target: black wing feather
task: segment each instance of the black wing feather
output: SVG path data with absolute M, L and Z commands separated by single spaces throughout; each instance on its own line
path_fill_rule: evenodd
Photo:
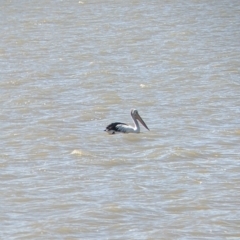
M 114 131 L 119 132 L 119 128 L 118 130 L 117 125 L 121 124 L 122 125 L 127 125 L 127 124 L 119 122 L 115 122 L 110 124 L 106 127 L 106 130 L 110 131 Z

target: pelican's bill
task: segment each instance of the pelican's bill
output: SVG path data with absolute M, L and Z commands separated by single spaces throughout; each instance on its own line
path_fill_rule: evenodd
M 147 126 L 146 124 L 138 113 L 137 114 L 137 118 L 140 122 L 146 129 L 150 131 L 150 130 Z

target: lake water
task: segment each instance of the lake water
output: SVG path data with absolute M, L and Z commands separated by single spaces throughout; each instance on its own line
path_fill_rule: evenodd
M 240 37 L 240 4 L 239 0 L 151 1 L 100 1 L 96 0 L 86 1 L 35 1 L 9 1 L 2 3 L 0 21 L 1 42 L 0 49 L 0 104 L 1 108 L 0 121 L 1 128 L 0 143 L 0 239 L 167 239 L 240 239 Z M 109 123 L 119 121 L 131 124 L 130 109 L 136 107 L 151 131 L 141 128 L 141 134 L 127 134 L 109 135 L 103 131 Z

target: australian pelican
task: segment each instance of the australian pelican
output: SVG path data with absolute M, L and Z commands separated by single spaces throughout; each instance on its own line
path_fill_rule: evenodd
M 115 122 L 108 125 L 104 131 L 108 132 L 109 134 L 122 133 L 140 133 L 140 129 L 139 122 L 147 129 L 150 131 L 149 129 L 143 120 L 140 116 L 137 110 L 136 109 L 132 109 L 131 112 L 131 116 L 133 120 L 134 124 L 134 127 L 131 126 L 124 123 L 119 122 Z

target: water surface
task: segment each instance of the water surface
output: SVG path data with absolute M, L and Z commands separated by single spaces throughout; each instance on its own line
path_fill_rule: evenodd
M 240 239 L 240 209 L 240 157 L 239 153 L 240 131 L 240 84 L 239 80 L 240 34 L 240 1 L 133 1 L 93 1 L 6 1 L 2 5 L 0 26 L 1 38 L 0 52 L 1 58 L 0 104 L 1 108 L 0 181 L 1 192 L 0 201 L 1 238 L 10 239 Z M 109 123 L 117 121 L 131 123 L 130 108 L 137 108 L 151 131 L 142 128 L 142 134 L 108 135 L 103 131 Z

